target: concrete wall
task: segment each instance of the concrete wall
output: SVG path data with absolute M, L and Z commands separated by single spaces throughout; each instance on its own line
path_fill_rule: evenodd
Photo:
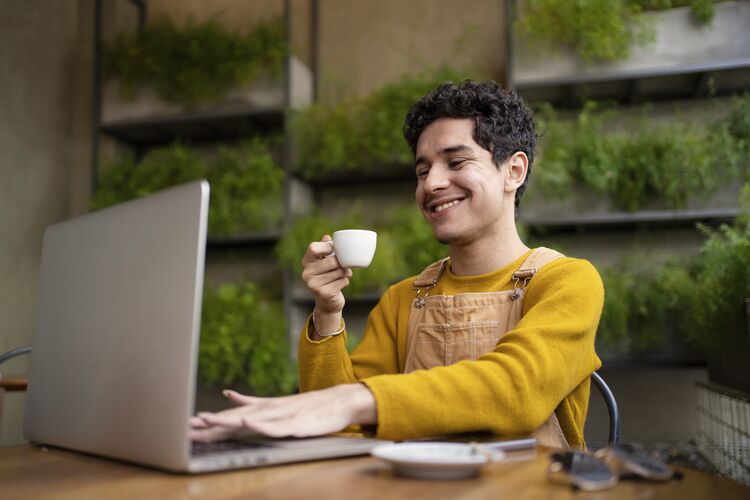
M 405 72 L 438 67 L 445 64 L 460 68 L 471 67 L 484 77 L 503 78 L 505 62 L 505 22 L 503 2 L 494 0 L 467 0 L 459 2 L 452 0 L 387 0 L 373 1 L 319 0 L 319 14 L 320 100 L 324 102 L 336 101 L 344 96 L 364 94 L 384 83 L 397 78 Z
M 147 0 L 148 18 L 152 20 L 167 16 L 179 23 L 189 20 L 201 21 L 214 18 L 218 20 L 228 27 L 241 32 L 245 31 L 259 21 L 267 20 L 282 15 L 284 10 L 284 0 L 256 0 L 248 1 L 226 0 L 213 0 L 209 2 L 202 0 Z
M 88 203 L 90 170 L 91 72 L 93 1 L 28 0 L 23 2 L 3 2 L 0 13 L 0 144 L 0 246 L 0 353 L 29 343 L 33 329 L 39 262 L 43 232 L 47 225 L 85 211 Z M 23 395 L 14 393 L 6 396 L 0 439 L 0 444 L 18 442 L 20 435 Z M 28 359 L 17 358 L 1 366 L 4 374 L 26 374 Z

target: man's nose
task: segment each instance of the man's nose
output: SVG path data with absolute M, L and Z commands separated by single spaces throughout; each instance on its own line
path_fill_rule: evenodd
M 433 165 L 430 169 L 424 181 L 424 187 L 428 192 L 446 188 L 450 184 L 449 173 L 444 167 L 437 165 Z

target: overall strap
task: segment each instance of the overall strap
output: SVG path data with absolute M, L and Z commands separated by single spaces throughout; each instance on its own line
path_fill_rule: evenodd
M 512 300 L 516 300 L 521 297 L 521 292 L 541 267 L 559 258 L 565 257 L 560 252 L 544 247 L 538 247 L 532 251 L 517 271 L 513 273 L 512 278 L 514 281 L 514 287 L 510 295 Z
M 429 290 L 435 286 L 450 260 L 449 256 L 430 265 L 422 271 L 422 273 L 413 281 L 413 287 L 417 292 L 417 297 L 415 303 L 415 307 L 420 308 L 424 307 L 425 302 L 425 298 L 429 294 Z M 424 295 L 420 294 L 424 291 Z
M 433 263 L 423 270 L 421 274 L 414 280 L 413 285 L 415 289 L 427 287 L 434 287 L 442 274 L 450 259 L 450 257 L 445 258 Z
M 559 258 L 565 257 L 563 254 L 555 250 L 544 247 L 535 248 L 520 267 L 519 271 L 530 269 L 535 269 L 537 270 L 547 264 Z

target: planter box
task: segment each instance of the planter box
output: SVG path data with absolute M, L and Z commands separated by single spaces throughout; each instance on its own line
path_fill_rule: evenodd
M 745 394 L 750 398 L 750 367 L 748 363 L 750 359 L 750 299 L 746 299 L 743 316 L 736 331 L 730 337 L 727 342 L 720 350 L 710 353 L 708 359 L 708 368 L 709 380 L 713 383 L 727 387 Z
M 547 198 L 541 193 L 533 191 L 533 172 L 529 192 L 522 199 L 520 207 L 520 216 L 525 223 L 550 222 L 579 219 L 583 224 L 587 220 L 622 220 L 642 218 L 641 222 L 648 222 L 648 214 L 652 215 L 656 222 L 661 217 L 673 216 L 677 218 L 685 215 L 688 220 L 691 213 L 695 214 L 697 219 L 701 218 L 701 214 L 730 214 L 738 210 L 738 201 L 741 191 L 741 185 L 737 183 L 723 187 L 709 197 L 689 199 L 685 207 L 681 209 L 672 209 L 659 200 L 654 200 L 635 213 L 615 209 L 608 198 L 596 194 L 585 188 L 576 187 L 567 199 Z
M 515 40 L 512 49 L 511 81 L 514 85 L 530 98 L 539 99 L 563 98 L 560 94 L 552 91 L 552 87 L 589 84 L 589 88 L 582 88 L 581 92 L 595 98 L 642 92 L 648 95 L 671 89 L 680 89 L 691 94 L 698 89 L 694 78 L 681 78 L 673 76 L 726 71 L 726 78 L 716 77 L 714 83 L 720 88 L 743 88 L 750 80 L 750 29 L 750 2 L 726 2 L 715 5 L 715 18 L 707 25 L 699 25 L 693 21 L 689 7 L 643 13 L 649 23 L 655 27 L 656 41 L 647 45 L 632 44 L 630 57 L 626 60 L 588 63 L 581 59 L 573 49 L 563 46 L 553 52 L 546 48 L 527 45 L 520 37 Z M 632 85 L 622 80 L 669 76 L 648 84 Z M 705 92 L 706 81 L 698 84 Z M 732 71 L 743 67 L 739 74 Z
M 269 110 L 281 112 L 286 108 L 283 70 L 277 77 L 262 76 L 248 86 L 231 90 L 225 97 L 216 102 L 200 105 L 190 109 L 186 109 L 179 105 L 163 102 L 151 89 L 143 88 L 134 100 L 123 99 L 120 93 L 119 83 L 115 80 L 104 85 L 101 122 L 104 127 L 124 122 L 145 121 L 161 121 L 173 119 L 183 119 L 187 115 L 211 116 L 226 113 L 237 114 L 244 111 L 253 112 Z M 290 106 L 299 107 L 309 104 L 312 100 L 312 73 L 302 62 L 295 58 L 290 58 Z

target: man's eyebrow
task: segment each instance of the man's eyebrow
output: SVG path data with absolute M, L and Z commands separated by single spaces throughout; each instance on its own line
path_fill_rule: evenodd
M 459 145 L 450 146 L 442 149 L 438 151 L 438 155 L 444 155 L 456 153 L 469 151 L 473 151 L 472 147 L 465 144 L 457 144 Z M 426 158 L 422 156 L 416 158 L 414 166 L 417 167 L 423 164 L 428 163 Z
M 458 144 L 458 145 L 447 147 L 440 150 L 439 154 L 443 155 L 455 153 L 459 152 L 472 151 L 474 149 L 467 145 L 463 144 Z

